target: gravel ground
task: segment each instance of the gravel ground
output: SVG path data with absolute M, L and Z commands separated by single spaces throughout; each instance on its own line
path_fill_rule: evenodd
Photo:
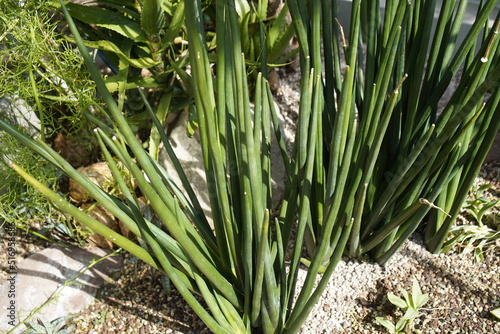
M 93 304 L 89 305 L 81 314 L 71 320 L 71 323 L 76 324 L 75 333 L 101 334 L 122 333 L 146 334 L 163 333 L 207 333 L 211 332 L 184 301 L 176 289 L 172 288 L 171 292 L 167 293 L 163 287 L 160 273 L 142 262 L 135 261 L 131 256 L 126 254 L 126 263 L 121 276 L 116 282 L 105 284 L 99 291 Z
M 410 292 L 412 274 L 419 280 L 423 293 L 428 293 L 430 298 L 422 311 L 422 315 L 414 321 L 415 329 L 425 333 L 500 333 L 500 322 L 494 320 L 488 312 L 500 306 L 500 245 L 490 249 L 482 263 L 477 263 L 471 255 L 449 254 L 434 255 L 425 250 L 420 237 L 416 235 L 404 245 L 398 253 L 383 268 L 377 264 L 344 258 L 339 264 L 323 296 L 302 328 L 301 333 L 387 333 L 377 322 L 374 317 L 381 316 L 392 320 L 401 315 L 387 300 L 387 291 L 400 296 L 399 289 L 403 288 Z M 211 333 L 185 303 L 174 288 L 168 295 L 161 286 L 161 275 L 145 265 L 128 261 L 124 271 L 125 275 L 114 283 L 106 284 L 101 290 L 94 303 L 72 321 L 77 325 L 75 333 Z M 301 270 L 299 277 L 299 287 L 305 276 L 305 271 Z
M 339 264 L 323 296 L 302 329 L 301 333 L 387 333 L 375 320 L 376 316 L 386 317 L 395 323 L 394 315 L 401 316 L 387 299 L 387 293 L 392 292 L 401 297 L 398 289 L 403 288 L 411 292 L 411 278 L 414 274 L 420 284 L 423 293 L 429 293 L 429 301 L 422 310 L 422 315 L 415 320 L 415 330 L 419 329 L 423 333 L 500 333 L 500 323 L 492 319 L 488 311 L 500 306 L 500 284 L 498 248 L 496 254 L 492 254 L 482 263 L 476 263 L 472 257 L 454 254 L 440 255 L 433 255 L 426 251 L 420 238 L 416 236 L 407 242 L 397 254 L 383 268 L 376 264 L 345 259 Z

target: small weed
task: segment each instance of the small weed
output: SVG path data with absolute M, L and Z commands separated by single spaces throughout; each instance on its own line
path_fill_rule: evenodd
M 484 191 L 492 187 L 489 183 L 471 191 L 471 197 L 466 200 L 466 204 L 463 209 L 477 221 L 477 225 L 473 224 L 457 225 L 451 228 L 449 234 L 450 238 L 444 243 L 441 252 L 444 253 L 455 247 L 463 248 L 462 254 L 466 254 L 473 251 L 477 261 L 480 262 L 484 259 L 484 253 L 487 246 L 493 244 L 500 239 L 500 226 L 497 220 L 498 213 L 499 199 L 493 199 L 489 198 L 484 195 Z M 491 209 L 497 208 L 496 211 Z
M 500 231 L 496 231 L 484 225 L 483 226 L 469 225 L 461 225 L 459 226 L 454 226 L 450 231 L 451 238 L 445 242 L 441 251 L 443 253 L 444 253 L 457 246 L 463 249 L 461 254 L 466 254 L 473 251 L 477 261 L 480 262 L 484 259 L 484 253 L 486 248 L 490 245 L 494 245 L 496 241 L 500 239 Z
M 93 321 L 93 325 L 96 326 L 97 326 L 104 323 L 106 320 L 108 316 L 108 312 L 103 310 L 99 312 L 99 316 L 95 319 Z
M 404 298 L 404 299 L 398 297 L 391 292 L 389 292 L 387 296 L 390 302 L 404 311 L 404 314 L 395 324 L 383 317 L 376 317 L 377 322 L 384 326 L 391 333 L 397 334 L 404 333 L 410 333 L 412 327 L 411 325 L 413 320 L 421 314 L 419 311 L 421 307 L 427 303 L 429 299 L 428 294 L 423 294 L 416 278 L 414 275 L 412 279 L 413 281 L 412 291 L 410 295 L 406 290 L 402 289 L 400 290 Z
M 473 216 L 480 226 L 484 225 L 483 221 L 483 217 L 490 221 L 495 225 L 498 211 L 490 210 L 496 207 L 497 209 L 500 199 L 494 200 L 485 196 L 484 195 L 484 191 L 491 188 L 493 186 L 490 184 L 486 184 L 481 186 L 476 190 L 472 191 L 472 198 L 466 200 L 466 205 L 464 208 L 469 214 Z

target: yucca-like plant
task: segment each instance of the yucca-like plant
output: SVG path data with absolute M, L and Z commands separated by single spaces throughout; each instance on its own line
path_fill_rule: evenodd
M 430 30 L 436 1 L 387 1 L 383 17 L 378 1 L 353 1 L 350 23 L 350 35 L 346 38 L 335 21 L 338 1 L 287 0 L 298 41 L 301 58 L 301 99 L 294 151 L 289 157 L 282 139 L 270 90 L 263 74 L 257 76 L 252 113 L 240 31 L 234 0 L 216 1 L 216 58 L 209 58 L 200 1 L 188 0 L 185 4 L 186 31 L 189 48 L 190 76 L 185 76 L 193 91 L 214 224 L 209 225 L 181 168 L 176 164 L 187 194 L 180 192 L 167 173 L 141 146 L 91 60 L 67 10 L 61 6 L 98 89 L 107 106 L 114 128 L 95 128 L 96 137 L 126 200 L 122 202 L 106 193 L 74 170 L 47 145 L 24 135 L 1 119 L 0 127 L 72 177 L 147 244 L 146 249 L 105 227 L 60 197 L 16 165 L 11 166 L 51 200 L 61 210 L 73 215 L 94 230 L 166 274 L 196 313 L 214 333 L 247 333 L 261 329 L 267 333 L 296 333 L 322 293 L 344 251 L 356 256 L 370 251 L 381 262 L 385 262 L 428 216 L 426 242 L 433 251 L 439 250 L 500 124 L 498 42 L 499 17 L 490 31 L 488 18 L 497 1 L 484 1 L 465 41 L 455 49 L 455 38 L 468 2 L 445 1 L 434 33 Z M 270 139 L 274 134 L 278 138 L 288 176 L 285 196 L 277 219 L 271 216 Z M 163 224 L 160 228 L 142 216 L 136 194 L 131 192 L 113 160 L 117 156 L 133 176 L 142 193 Z M 450 81 L 460 68 L 462 72 L 459 86 L 440 115 L 437 105 Z M 297 291 L 296 282 L 304 243 L 309 250 L 308 271 L 304 285 Z M 172 160 L 177 161 L 153 109 L 146 107 Z M 194 295 L 201 295 L 206 305 L 201 305 Z M 263 47 L 262 60 L 267 58 Z
M 500 126 L 498 105 L 499 91 L 498 15 L 491 30 L 489 16 L 495 6 L 496 1 L 484 1 L 479 7 L 476 19 L 462 44 L 456 46 L 456 40 L 467 6 L 467 1 L 453 2 L 446 0 L 441 8 L 435 31 L 431 30 L 436 6 L 436 1 L 387 1 L 383 18 L 379 1 L 353 1 L 350 24 L 350 37 L 345 39 L 336 23 L 328 19 L 329 14 L 335 17 L 335 7 L 315 1 L 308 11 L 301 2 L 289 3 L 302 49 L 302 69 L 321 68 L 323 64 L 319 49 L 321 31 L 324 50 L 325 68 L 323 122 L 316 132 L 324 134 L 318 144 L 316 156 L 326 153 L 316 164 L 315 182 L 311 185 L 316 198 L 325 199 L 315 208 L 311 208 L 311 216 L 326 220 L 328 224 L 312 224 L 311 233 L 315 242 L 321 239 L 331 218 L 338 227 L 352 219 L 353 229 L 349 239 L 349 255 L 356 256 L 371 250 L 379 262 L 384 263 L 426 218 L 425 242 L 432 251 L 439 251 L 471 185 Z M 438 103 L 458 70 L 462 70 L 459 85 L 442 112 L 438 112 Z

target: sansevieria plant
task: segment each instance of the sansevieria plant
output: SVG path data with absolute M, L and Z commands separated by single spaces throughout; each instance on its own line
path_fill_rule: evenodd
M 301 98 L 293 153 L 286 151 L 270 89 L 266 80 L 266 42 L 260 43 L 262 73 L 257 75 L 255 89 L 249 91 L 247 66 L 243 52 L 240 23 L 234 0 L 214 1 L 216 46 L 214 54 L 208 52 L 202 7 L 199 0 L 184 0 L 189 69 L 178 71 L 193 94 L 214 225 L 209 224 L 180 165 L 176 163 L 186 193 L 181 192 L 158 162 L 142 147 L 90 58 L 71 16 L 61 1 L 61 7 L 102 99 L 106 104 L 111 127 L 96 121 L 95 136 L 126 201 L 121 201 L 106 193 L 77 172 L 45 143 L 27 137 L 1 119 L 0 128 L 51 162 L 84 187 L 101 204 L 147 244 L 146 249 L 100 224 L 16 166 L 11 166 L 30 183 L 50 198 L 57 208 L 73 215 L 95 231 L 166 274 L 188 303 L 214 333 L 297 333 L 318 300 L 342 255 L 358 256 L 367 252 L 383 264 L 419 226 L 425 227 L 426 243 L 433 252 L 439 250 L 500 125 L 500 70 L 498 46 L 499 16 L 491 26 L 490 16 L 496 4 L 495 0 L 483 0 L 465 40 L 457 46 L 456 36 L 467 8 L 467 1 L 443 1 L 436 27 L 431 29 L 437 1 L 386 1 L 382 11 L 379 1 L 353 0 L 348 37 L 336 19 L 339 2 L 331 0 L 287 0 L 299 47 L 301 75 Z M 271 212 L 271 158 L 283 159 L 287 173 L 286 193 L 277 216 Z M 163 223 L 157 226 L 142 216 L 136 193 L 131 192 L 114 161 L 117 157 L 129 171 L 149 205 Z M 177 161 L 152 105 L 147 110 L 171 159 Z M 441 112 L 437 105 L 451 81 L 460 70 L 459 85 Z M 304 286 L 297 287 L 297 276 L 301 261 L 309 265 Z M 277 136 L 283 157 L 270 157 L 271 136 Z M 205 305 L 200 304 L 194 295 L 202 295 Z M 265 41 L 265 29 L 260 29 L 261 39 Z

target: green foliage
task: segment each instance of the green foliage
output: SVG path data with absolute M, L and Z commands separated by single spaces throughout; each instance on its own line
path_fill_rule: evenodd
M 49 185 L 53 191 L 57 189 L 56 183 L 58 174 L 54 167 L 25 147 L 19 147 L 19 143 L 10 136 L 2 134 L 0 138 L 2 145 L 0 145 L 0 155 L 4 158 L 0 160 L 0 174 L 4 180 L 0 197 L 0 219 L 28 228 L 27 222 L 35 220 L 42 220 L 53 217 L 57 214 L 50 209 L 50 203 L 46 198 L 33 188 L 28 186 L 24 180 L 8 166 L 7 159 L 11 160 L 25 169 L 34 175 L 45 184 Z
M 476 260 L 480 263 L 484 258 L 484 254 L 488 248 L 495 247 L 496 241 L 500 239 L 500 231 L 494 230 L 485 225 L 481 226 L 473 225 L 458 225 L 451 228 L 450 233 L 450 238 L 446 240 L 441 251 L 442 254 L 458 247 L 458 251 L 464 254 L 473 252 Z
M 70 2 L 65 3 L 68 8 L 77 19 L 89 25 L 93 25 L 98 28 L 93 29 L 87 26 L 85 30 L 89 40 L 85 43 L 89 46 L 106 51 L 115 61 L 115 66 L 118 67 L 118 59 L 123 60 L 126 64 L 139 68 L 151 68 L 160 64 L 162 60 L 156 57 L 161 50 L 161 42 L 158 38 L 163 28 L 163 23 L 161 17 L 163 13 L 159 6 L 159 1 L 144 1 L 143 6 L 139 7 L 132 1 L 122 2 L 121 6 L 113 1 L 103 1 L 103 7 L 81 5 Z M 133 52 L 135 56 L 127 55 L 123 50 L 130 49 L 135 46 Z M 60 9 L 59 1 L 52 1 L 53 6 Z
M 103 323 L 106 321 L 107 317 L 111 317 L 113 315 L 109 312 L 104 310 L 102 310 L 99 312 L 99 316 L 92 321 L 92 324 L 93 322 L 94 326 L 98 326 L 98 325 Z
M 118 107 L 128 115 L 128 121 L 139 129 L 150 130 L 149 150 L 157 159 L 159 148 L 160 138 L 155 127 L 151 128 L 151 118 L 145 108 L 154 108 L 154 113 L 163 125 L 168 113 L 177 111 L 191 104 L 190 79 L 184 71 L 188 60 L 188 54 L 183 34 L 184 16 L 184 1 L 166 1 L 150 0 L 139 2 L 130 0 L 124 1 L 112 1 L 100 1 L 100 7 L 65 2 L 85 37 L 84 43 L 89 47 L 99 49 L 107 64 L 115 74 L 105 78 L 108 90 L 118 95 Z M 61 10 L 61 5 L 58 0 L 52 0 L 50 5 Z M 139 86 L 149 88 L 147 93 L 136 90 Z
M 262 72 L 265 77 L 267 77 L 268 66 L 279 66 L 291 58 L 298 50 L 289 50 L 286 54 L 285 52 L 294 34 L 293 26 L 287 21 L 288 7 L 286 3 L 280 8 L 279 1 L 250 1 L 242 0 L 236 2 L 236 10 L 238 14 L 238 19 L 241 39 L 241 47 L 246 59 L 249 72 Z
M 420 286 L 414 275 L 412 278 L 413 283 L 411 294 L 403 289 L 400 290 L 404 299 L 398 297 L 391 292 L 389 292 L 387 296 L 389 301 L 394 305 L 400 308 L 405 313 L 395 324 L 383 317 L 376 317 L 376 320 L 382 325 L 391 333 L 395 334 L 406 333 L 411 333 L 412 329 L 411 324 L 414 319 L 420 315 L 419 309 L 423 307 L 428 302 L 429 298 L 428 294 L 423 294 L 421 291 Z
M 493 187 L 489 183 L 481 186 L 474 191 L 472 191 L 472 198 L 466 199 L 466 204 L 463 208 L 471 215 L 472 215 L 477 222 L 479 226 L 483 226 L 483 216 L 488 215 L 489 219 L 494 225 L 498 225 L 498 223 L 495 224 L 500 207 L 498 204 L 500 201 L 500 199 L 494 200 L 483 195 L 484 191 Z M 496 207 L 496 210 L 490 210 Z
M 308 250 L 311 257 L 320 251 L 325 259 L 338 250 L 337 240 L 349 232 L 348 251 L 352 257 L 367 253 L 384 264 L 425 220 L 425 243 L 432 252 L 439 252 L 500 126 L 494 119 L 500 117 L 500 101 L 498 35 L 494 33 L 500 25 L 498 16 L 490 31 L 489 16 L 497 1 L 485 1 L 464 42 L 460 46 L 455 41 L 467 7 L 465 1 L 456 6 L 450 2 L 441 8 L 436 30 L 432 31 L 435 1 L 406 2 L 387 1 L 383 12 L 378 1 L 352 1 L 349 36 L 345 37 L 334 18 L 338 17 L 337 8 L 319 1 L 308 3 L 297 0 L 288 3 L 301 51 L 302 95 L 299 116 L 295 155 L 290 158 L 299 165 L 291 178 L 298 186 L 298 199 L 292 198 L 290 211 L 284 214 L 289 217 L 295 214 L 296 202 L 309 207 L 299 217 L 299 225 L 307 226 Z M 304 93 L 314 82 L 308 78 L 310 73 L 320 73 L 325 69 L 322 94 L 316 98 L 306 99 Z M 441 113 L 437 106 L 455 75 L 460 83 Z M 320 121 L 312 125 L 314 112 L 321 113 Z M 330 247 L 314 245 L 326 239 L 330 240 Z M 312 164 L 311 179 L 307 173 L 308 163 Z M 312 268 L 323 265 L 312 261 Z M 464 72 L 457 76 L 460 67 Z M 311 133 L 319 134 L 317 139 Z
M 47 9 L 47 0 L 28 3 L 25 7 L 13 1 L 8 1 L 0 8 L 0 22 L 2 34 L 0 38 L 0 60 L 0 97 L 7 98 L 25 103 L 33 108 L 31 112 L 35 113 L 40 120 L 40 135 L 42 139 L 49 137 L 63 129 L 66 134 L 80 134 L 87 124 L 83 117 L 83 112 L 88 110 L 90 106 L 95 105 L 95 89 L 87 74 L 82 70 L 83 62 L 80 56 L 58 31 L 56 18 Z M 6 112 L 5 108 L 2 112 L 2 117 L 9 117 Z
M 9 166 L 10 161 L 21 166 L 54 191 L 59 189 L 58 183 L 61 173 L 44 159 L 25 147 L 20 147 L 18 141 L 3 132 L 0 136 L 0 174 L 4 180 L 0 190 L 0 221 L 14 224 L 17 228 L 54 243 L 61 243 L 54 240 L 55 232 L 65 235 L 82 245 L 86 244 L 85 239 L 89 232 L 86 227 L 82 227 L 69 217 L 54 209 L 50 201 L 38 191 L 32 187 Z M 40 226 L 39 230 L 32 228 L 34 223 Z
M 27 329 L 22 334 L 71 334 L 74 326 L 69 326 L 68 328 L 64 328 L 67 320 L 73 317 L 73 315 L 69 316 L 66 316 L 58 318 L 50 322 L 44 319 L 40 319 L 36 322 L 28 322 L 27 325 L 31 327 Z
M 476 220 L 477 224 L 459 224 L 455 225 L 450 229 L 448 238 L 444 243 L 440 253 L 444 253 L 456 248 L 464 254 L 473 252 L 476 261 L 481 262 L 484 258 L 484 254 L 488 248 L 495 247 L 496 240 L 500 240 L 500 226 L 497 219 L 498 214 L 498 210 L 491 210 L 497 207 L 499 200 L 494 200 L 483 195 L 484 191 L 492 187 L 488 183 L 471 191 L 470 197 L 466 198 L 464 209 L 469 214 Z M 487 223 L 482 222 L 486 217 Z
M 52 13 L 47 12 L 47 1 L 36 1 L 21 7 L 18 2 L 8 1 L 0 7 L 0 23 L 2 34 L 0 38 L 0 94 L 1 104 L 0 117 L 18 125 L 31 135 L 39 137 L 43 140 L 52 137 L 61 130 L 83 142 L 90 136 L 83 133 L 88 125 L 83 115 L 91 106 L 96 106 L 95 88 L 88 76 L 82 69 L 84 62 L 58 31 L 58 22 Z M 56 211 L 47 199 L 31 187 L 8 166 L 9 162 L 14 162 L 34 175 L 52 190 L 58 191 L 58 183 L 61 173 L 51 164 L 25 147 L 20 147 L 18 142 L 2 131 L 0 137 L 0 172 L 3 182 L 0 193 L 0 220 L 15 224 L 19 228 L 46 239 L 45 233 L 51 230 L 65 234 L 81 244 L 85 243 L 83 239 L 88 232 L 86 228 L 78 227 L 72 219 Z M 29 224 L 39 222 L 42 229 L 38 232 L 31 229 Z

